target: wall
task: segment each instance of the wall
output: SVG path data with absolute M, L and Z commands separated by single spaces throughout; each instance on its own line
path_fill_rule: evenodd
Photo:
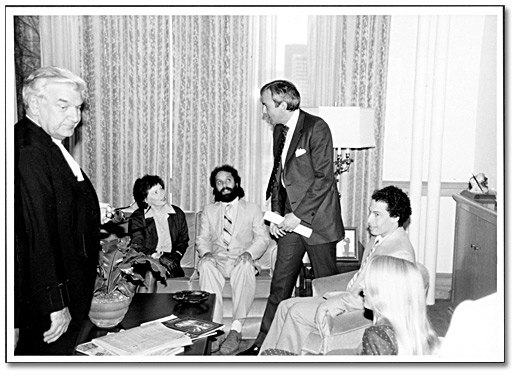
M 480 15 L 452 15 L 450 20 L 449 46 L 448 51 L 443 148 L 437 265 L 437 273 L 452 273 L 455 204 L 450 194 L 461 192 L 473 172 L 485 172 L 490 179 L 491 186 L 496 185 L 497 170 L 496 69 L 496 17 Z M 395 182 L 406 188 L 410 181 L 411 151 L 416 49 L 419 16 L 400 15 L 392 17 L 388 78 L 383 175 L 383 183 Z M 423 248 L 425 223 L 426 197 L 422 199 L 421 219 L 411 219 L 421 225 L 421 237 L 417 249 Z M 429 62 L 433 62 L 436 17 L 430 16 Z M 431 101 L 431 90 L 433 66 L 429 66 L 428 71 L 427 103 Z M 427 188 L 428 170 L 428 160 L 423 161 L 423 196 Z M 426 130 L 424 143 L 425 157 L 428 152 L 429 137 Z M 427 113 L 426 122 L 430 119 Z

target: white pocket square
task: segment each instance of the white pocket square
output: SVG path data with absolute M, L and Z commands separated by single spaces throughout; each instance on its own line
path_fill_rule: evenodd
M 298 157 L 306 153 L 306 150 L 302 148 L 298 148 L 300 149 L 297 149 L 295 153 L 296 157 Z

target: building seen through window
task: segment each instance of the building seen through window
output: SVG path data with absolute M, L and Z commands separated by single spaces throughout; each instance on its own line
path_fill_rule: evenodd
M 293 82 L 299 91 L 303 102 L 299 105 L 303 107 L 310 106 L 307 102 L 309 98 L 308 93 L 309 84 L 308 69 L 308 54 L 307 33 L 308 15 L 279 15 L 277 21 L 277 78 L 281 78 Z

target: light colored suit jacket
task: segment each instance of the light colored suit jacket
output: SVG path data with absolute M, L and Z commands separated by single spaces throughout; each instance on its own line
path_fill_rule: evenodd
M 221 234 L 223 227 L 223 220 L 220 202 L 207 205 L 202 212 L 200 230 L 196 239 L 196 249 L 200 257 L 209 252 L 213 253 L 216 257 L 226 257 L 235 258 L 246 251 L 250 253 L 254 260 L 260 259 L 265 252 L 268 246 L 270 239 L 267 228 L 263 219 L 263 214 L 259 206 L 241 199 L 237 203 L 237 213 L 236 218 L 233 222 L 233 228 L 231 241 L 229 247 L 224 244 L 221 238 Z
M 401 226 L 389 235 L 377 246 L 372 254 L 369 254 L 375 242 L 376 237 L 372 237 L 367 244 L 364 254 L 361 268 L 357 277 L 352 277 L 356 280 L 344 297 L 344 305 L 347 310 L 364 309 L 364 304 L 363 298 L 360 294 L 362 290 L 362 284 L 364 281 L 367 267 L 370 261 L 377 256 L 386 255 L 407 260 L 415 263 L 415 253 L 407 233 Z

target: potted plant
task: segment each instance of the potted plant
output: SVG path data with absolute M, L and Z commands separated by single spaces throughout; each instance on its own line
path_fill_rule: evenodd
M 96 326 L 103 328 L 112 328 L 121 322 L 127 311 L 137 286 L 145 283 L 144 274 L 150 270 L 163 284 L 167 277 L 166 268 L 160 264 L 159 260 L 135 250 L 132 246 L 128 246 L 129 236 L 119 239 L 115 237 L 102 243 L 102 249 L 98 269 L 98 275 L 95 286 L 89 317 Z

